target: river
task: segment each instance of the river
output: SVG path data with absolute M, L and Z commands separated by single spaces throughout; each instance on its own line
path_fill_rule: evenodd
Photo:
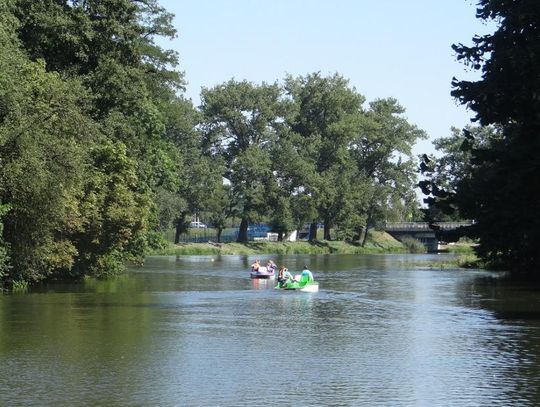
M 307 263 L 321 285 L 318 293 L 273 290 L 271 282 L 249 279 L 248 267 L 257 257 L 264 261 L 270 257 L 262 256 L 215 256 L 149 257 L 144 266 L 112 280 L 77 284 L 52 284 L 32 289 L 29 293 L 0 295 L 0 406 L 433 406 L 532 406 L 540 404 L 540 292 L 536 286 L 509 282 L 490 272 L 430 268 L 445 255 L 316 255 L 273 256 L 274 260 L 295 272 Z

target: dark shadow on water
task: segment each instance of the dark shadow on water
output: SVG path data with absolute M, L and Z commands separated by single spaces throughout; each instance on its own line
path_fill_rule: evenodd
M 540 321 L 540 310 L 525 310 L 521 311 L 496 311 L 495 314 L 498 319 L 507 320 L 515 320 L 536 321 L 536 320 Z

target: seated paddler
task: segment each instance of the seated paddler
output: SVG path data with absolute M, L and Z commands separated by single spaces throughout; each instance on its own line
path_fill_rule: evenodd
M 301 274 L 299 283 L 301 286 L 314 281 L 314 278 L 312 273 L 309 269 L 307 265 L 304 265 L 304 267 Z
M 285 266 L 282 265 L 279 270 L 278 277 L 278 281 L 279 287 L 283 287 L 288 283 L 286 282 L 291 281 L 293 280 L 293 276 L 292 275 Z

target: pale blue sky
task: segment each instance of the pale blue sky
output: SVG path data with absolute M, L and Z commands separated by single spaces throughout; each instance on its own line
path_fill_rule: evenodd
M 369 101 L 379 98 L 394 97 L 405 107 L 408 120 L 427 132 L 431 139 L 450 135 L 450 126 L 462 127 L 470 122 L 471 113 L 454 101 L 450 95 L 452 76 L 462 79 L 478 78 L 478 73 L 467 72 L 465 66 L 457 62 L 451 47 L 453 43 L 471 44 L 472 36 L 494 31 L 475 18 L 476 2 L 471 0 L 337 0 L 333 1 L 313 0 L 189 0 L 160 0 L 160 4 L 175 15 L 174 24 L 178 31 L 178 37 L 172 41 L 160 42 L 163 47 L 174 49 L 180 54 L 180 70 L 184 71 L 187 82 L 186 96 L 198 106 L 201 87 L 211 87 L 233 78 L 240 80 L 246 79 L 255 83 L 281 81 L 286 74 L 301 75 L 319 71 L 325 75 L 337 72 L 350 80 L 350 84 Z M 429 140 L 418 143 L 414 150 L 415 154 L 435 152 Z

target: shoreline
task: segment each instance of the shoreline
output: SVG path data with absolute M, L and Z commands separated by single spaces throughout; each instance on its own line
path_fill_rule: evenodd
M 312 243 L 304 242 L 285 242 L 281 243 L 275 242 L 225 243 L 220 244 L 211 242 L 207 243 L 192 243 L 173 245 L 163 249 L 151 251 L 148 255 L 233 255 L 270 254 L 363 254 L 386 253 L 407 253 L 406 248 L 397 246 L 395 247 L 362 247 L 359 245 L 342 242 L 325 241 Z
M 147 256 L 172 256 L 209 255 L 263 255 L 267 254 L 282 255 L 305 254 L 409 254 L 428 253 L 424 251 L 419 251 L 417 247 L 409 247 L 384 232 L 372 232 L 363 248 L 358 242 L 330 241 L 314 241 L 278 242 L 260 241 L 244 243 L 219 243 L 215 242 L 199 243 L 189 243 L 171 244 L 165 248 L 151 251 Z M 446 247 L 447 252 L 457 254 L 456 258 L 426 263 L 428 267 L 443 269 L 456 267 L 462 269 L 483 268 L 478 262 L 471 245 L 458 245 L 451 247 Z
M 312 242 L 304 241 L 291 242 L 287 241 L 280 242 L 258 241 L 243 243 L 219 243 L 215 242 L 199 243 L 191 243 L 171 244 L 167 247 L 151 251 L 148 255 L 196 255 L 235 254 L 239 255 L 260 254 L 357 254 L 380 253 L 405 253 L 409 252 L 408 248 L 388 234 L 384 232 L 372 231 L 369 235 L 364 248 L 357 242 L 333 241 L 322 241 L 316 240 Z

